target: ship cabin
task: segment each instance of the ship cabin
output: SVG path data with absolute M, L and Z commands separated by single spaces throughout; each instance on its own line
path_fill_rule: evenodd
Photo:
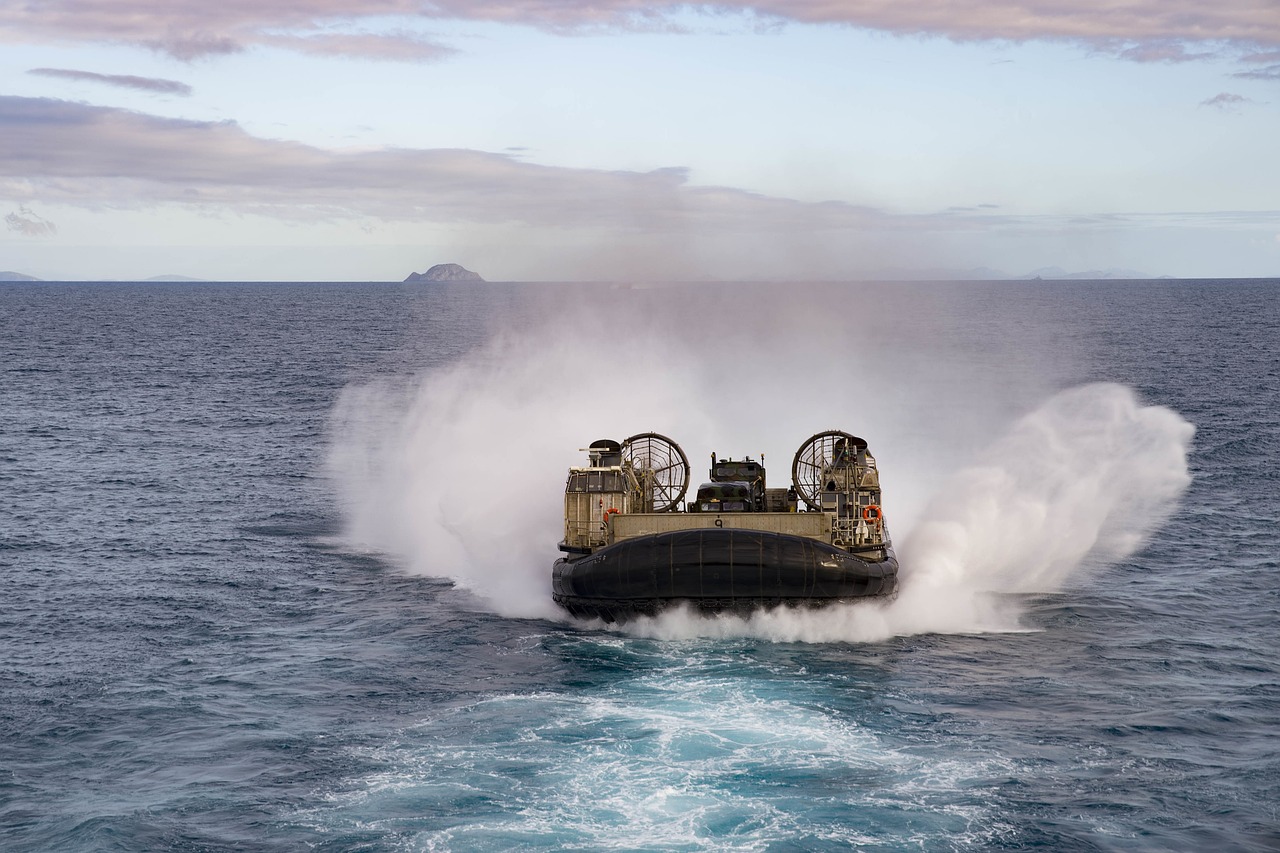
M 621 513 L 640 513 L 652 511 L 652 501 L 645 501 L 645 490 L 633 465 L 624 458 L 622 445 L 616 441 L 605 439 L 593 442 L 586 450 L 588 454 L 588 466 L 570 468 L 565 491 L 565 536 L 561 549 L 571 553 L 588 553 L 607 542 L 607 525 L 611 516 Z

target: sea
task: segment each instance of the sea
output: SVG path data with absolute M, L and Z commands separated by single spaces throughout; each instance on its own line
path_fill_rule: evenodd
M 0 849 L 7 851 L 1280 851 L 1280 280 L 729 283 L 0 283 Z M 884 512 L 903 568 L 895 600 L 711 618 L 681 609 L 621 626 L 570 620 L 549 600 L 566 473 L 591 441 L 655 431 L 679 443 L 699 484 L 712 454 L 763 459 L 771 486 L 789 484 L 793 454 L 810 435 L 837 428 L 867 439 L 880 467 Z

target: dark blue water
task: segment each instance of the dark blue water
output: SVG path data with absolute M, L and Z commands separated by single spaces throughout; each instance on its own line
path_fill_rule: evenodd
M 0 284 L 0 848 L 7 850 L 1020 850 L 1280 850 L 1280 281 L 1163 281 L 617 289 L 594 286 Z M 542 602 L 501 592 L 550 570 L 562 480 L 537 494 L 543 446 L 575 451 L 600 435 L 665 429 L 668 415 L 694 436 L 773 434 L 773 423 L 852 429 L 880 448 L 887 509 L 902 537 L 953 466 L 1053 395 L 1095 382 L 1114 383 L 1194 424 L 1186 489 L 1127 557 L 1088 557 L 1054 588 L 1016 596 L 1019 631 L 886 630 L 870 641 L 793 642 L 762 629 L 700 625 L 642 636 L 546 618 Z M 410 513 L 351 484 L 349 460 L 402 456 Z M 1053 513 L 1068 516 L 1125 484 L 1102 482 L 1082 497 L 1056 495 Z M 685 384 L 708 402 L 666 412 L 664 395 Z M 449 465 L 413 449 L 435 442 L 454 448 Z M 985 554 L 1019 531 L 982 533 Z

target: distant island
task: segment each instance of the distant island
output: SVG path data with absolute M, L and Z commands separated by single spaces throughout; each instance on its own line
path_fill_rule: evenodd
M 29 281 L 41 281 L 38 278 L 28 275 L 11 271 L 0 271 L 0 281 L 14 282 Z
M 484 280 L 480 275 L 457 264 L 451 263 L 434 265 L 424 273 L 412 273 L 403 281 L 408 282 L 441 282 L 468 281 L 483 282 Z
M 1037 268 L 1017 278 L 1027 280 L 1116 280 L 1120 279 L 1149 280 L 1157 277 L 1141 271 L 1124 268 L 1095 269 L 1086 271 L 1070 272 L 1056 266 Z
M 1064 280 L 1147 280 L 1172 278 L 1166 275 L 1156 276 L 1137 270 L 1122 268 L 1095 269 L 1083 271 L 1070 272 L 1058 266 L 1049 266 L 1035 269 L 1020 275 L 1011 275 L 1004 271 L 988 267 L 979 267 L 967 269 L 947 268 L 883 268 L 858 276 L 858 280 L 883 281 L 941 281 Z

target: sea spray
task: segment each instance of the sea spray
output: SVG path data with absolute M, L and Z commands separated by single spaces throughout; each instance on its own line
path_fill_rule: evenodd
M 1020 420 L 989 449 L 958 469 L 933 498 L 920 521 L 904 539 L 899 551 L 904 571 L 901 596 L 894 607 L 908 617 L 899 629 L 932 630 L 982 629 L 991 626 L 992 608 L 988 593 L 1047 593 L 1061 590 L 1084 571 L 1125 558 L 1140 548 L 1169 518 L 1190 481 L 1186 460 L 1195 428 L 1169 408 L 1142 404 L 1130 388 L 1101 382 L 1061 392 Z
M 696 636 L 759 636 L 781 641 L 869 641 L 922 633 L 961 633 L 1020 630 L 1018 600 L 999 594 L 1057 592 L 1086 571 L 1130 556 L 1169 518 L 1190 481 L 1186 459 L 1195 428 L 1168 407 L 1143 405 L 1130 388 L 1101 382 L 1063 391 L 1017 422 L 990 447 L 948 477 L 900 545 L 901 592 L 893 602 L 848 604 L 811 611 L 781 607 L 747 616 L 700 616 L 683 609 L 634 623 L 628 630 L 640 635 L 673 638 Z
M 898 600 L 807 612 L 786 610 L 707 618 L 676 611 L 626 629 L 658 636 L 744 635 L 811 641 L 863 641 L 904 634 L 1019 629 L 1018 612 L 988 593 L 1060 590 L 1077 571 L 1131 554 L 1166 519 L 1188 482 L 1186 455 L 1193 428 L 1171 410 L 1142 404 L 1127 388 L 1099 383 L 1045 397 L 1034 374 L 985 359 L 978 366 L 966 357 L 964 340 L 949 343 L 915 322 L 895 325 L 890 305 L 878 323 L 875 297 L 844 288 L 799 288 L 793 292 L 761 291 L 750 311 L 717 291 L 571 291 L 568 305 L 538 305 L 546 314 L 533 322 L 516 322 L 457 362 L 408 380 L 357 383 L 344 390 L 332 414 L 329 467 L 341 495 L 349 540 L 387 555 L 414 573 L 451 578 L 503 615 L 563 617 L 549 599 L 550 564 L 562 533 L 561 498 L 567 466 L 581 463 L 580 449 L 592 440 L 653 430 L 676 437 L 690 455 L 694 485 L 704 473 L 698 461 L 713 448 L 734 456 L 768 450 L 772 484 L 786 480 L 790 454 L 805 437 L 822 428 L 844 428 L 868 438 L 882 465 L 886 510 L 903 569 Z M 853 329 L 821 309 L 842 299 L 862 307 L 863 324 Z M 984 448 L 977 435 L 1003 435 Z M 1031 414 L 998 423 L 1018 408 Z
M 1090 557 L 1108 563 L 1132 554 L 1167 517 L 1190 482 L 1186 459 L 1195 428 L 1166 407 L 1142 405 L 1132 390 L 1116 384 L 1093 384 L 1064 391 L 1020 420 L 986 452 L 957 470 L 926 509 L 924 518 L 904 541 L 900 553 L 911 569 L 912 586 L 961 584 L 983 590 L 1015 592 L 1048 592 L 1060 590 L 1073 571 Z
M 626 377 L 623 390 L 583 343 L 521 335 L 500 336 L 467 360 L 433 371 L 410 383 L 373 382 L 346 388 L 340 397 L 331 420 L 329 471 L 340 487 L 349 541 L 395 557 L 413 573 L 449 578 L 480 596 L 500 614 L 514 616 L 559 616 L 549 592 L 550 563 L 562 534 L 561 499 L 567 466 L 578 463 L 579 448 L 600 435 L 629 435 L 635 424 L 667 423 L 659 413 L 694 410 L 688 389 L 659 369 Z
M 769 454 L 768 464 L 785 480 L 790 454 L 805 437 L 825 428 L 869 429 L 871 434 L 897 436 L 891 419 L 911 420 L 902 407 L 882 404 L 862 413 L 843 358 L 815 358 L 843 341 L 870 353 L 860 362 L 879 402 L 897 386 L 894 352 L 878 324 L 863 322 L 855 332 L 832 315 L 830 304 L 854 302 L 867 307 L 875 294 L 850 287 L 828 290 L 721 288 L 559 288 L 541 294 L 526 316 L 493 321 L 502 331 L 468 351 L 462 359 L 411 378 L 373 379 L 350 384 L 339 396 L 330 418 L 327 466 L 344 516 L 346 542 L 388 556 L 410 572 L 455 580 L 504 615 L 561 615 L 550 601 L 550 565 L 563 534 L 562 497 L 567 467 L 582 463 L 581 449 L 594 440 L 655 431 L 675 437 L 689 453 L 695 484 L 705 473 L 703 453 Z M 904 505 L 905 489 L 893 499 Z

